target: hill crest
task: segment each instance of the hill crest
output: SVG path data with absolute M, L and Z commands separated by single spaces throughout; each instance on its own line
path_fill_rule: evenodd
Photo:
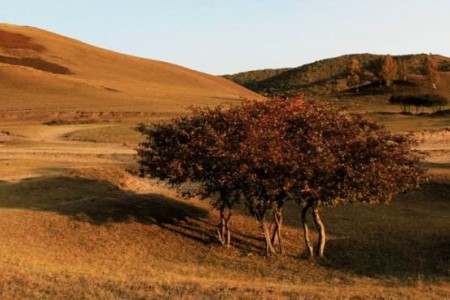
M 203 73 L 170 63 L 127 55 L 89 45 L 80 41 L 33 27 L 7 24 L 0 24 L 0 85 L 2 111 L 42 110 L 54 112 L 78 110 L 97 111 L 140 111 L 160 113 L 182 112 L 190 105 L 215 105 L 240 101 L 245 98 L 259 98 L 260 96 L 224 78 Z
M 259 70 L 239 73 L 231 75 L 223 76 L 255 91 L 264 95 L 277 96 L 289 96 L 298 94 L 315 95 L 327 95 L 345 92 L 359 86 L 362 87 L 381 80 L 380 75 L 381 66 L 385 55 L 365 54 L 352 54 L 329 58 L 317 61 L 294 68 L 272 69 L 269 74 L 266 70 Z M 399 64 L 403 64 L 406 70 L 407 80 L 410 84 L 418 87 L 417 91 L 423 92 L 428 89 L 424 84 L 425 66 L 426 60 L 429 56 L 439 70 L 442 78 L 442 84 L 438 85 L 438 91 L 448 97 L 450 96 L 449 84 L 450 82 L 450 58 L 439 55 L 415 54 L 403 55 L 393 56 L 395 61 Z M 357 85 L 350 84 L 348 78 L 349 74 L 348 70 L 352 60 L 358 60 L 362 67 L 361 82 Z

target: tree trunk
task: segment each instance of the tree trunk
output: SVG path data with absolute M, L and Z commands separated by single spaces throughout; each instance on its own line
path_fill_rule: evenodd
M 276 210 L 274 216 L 274 225 L 273 230 L 270 230 L 271 234 L 271 242 L 274 247 L 278 242 L 278 246 L 280 254 L 284 254 L 284 249 L 281 232 L 282 231 L 283 215 L 283 210 L 284 200 L 279 202 Z
M 225 238 L 224 240 L 225 232 L 225 221 L 223 209 L 221 207 L 220 214 L 220 221 L 218 225 L 217 226 L 217 237 L 219 242 L 223 245 L 225 245 Z
M 314 221 L 319 233 L 319 242 L 317 251 L 317 255 L 322 258 L 324 256 L 324 252 L 326 240 L 326 236 L 325 227 L 320 217 L 319 210 L 318 206 L 314 207 L 313 208 L 312 212 Z
M 271 239 L 270 232 L 265 221 L 265 219 L 266 218 L 262 217 L 260 222 L 263 233 L 263 237 L 265 241 L 266 251 L 266 255 L 269 256 L 273 254 L 276 254 L 276 252 L 273 246 Z
M 255 209 L 254 214 L 260 225 L 262 233 L 262 237 L 265 245 L 266 251 L 266 255 L 269 256 L 272 254 L 276 254 L 276 252 L 273 246 L 271 238 L 271 233 L 268 227 L 267 226 L 265 219 L 265 211 L 260 211 L 256 210 Z
M 231 233 L 229 227 L 229 222 L 231 218 L 232 214 L 231 210 L 231 206 L 228 201 L 224 201 L 221 206 L 220 209 L 220 222 L 217 226 L 217 236 L 220 243 L 224 246 L 230 247 L 231 241 Z
M 305 244 L 308 250 L 308 253 L 309 257 L 313 257 L 314 255 L 313 246 L 310 240 L 309 228 L 308 227 L 306 216 L 308 210 L 311 206 L 311 204 L 307 204 L 302 210 L 302 225 L 303 227 Z
M 227 216 L 225 218 L 225 224 L 226 242 L 226 246 L 229 247 L 230 247 L 231 243 L 231 232 L 229 228 L 229 222 L 231 218 L 232 214 L 231 209 L 231 207 L 228 207 L 227 214 Z
M 282 228 L 283 218 L 282 209 L 282 205 L 277 207 L 274 217 L 275 222 L 275 226 L 271 236 L 271 242 L 274 247 L 278 242 L 278 245 L 280 254 L 284 254 L 284 248 L 282 240 L 281 232 Z

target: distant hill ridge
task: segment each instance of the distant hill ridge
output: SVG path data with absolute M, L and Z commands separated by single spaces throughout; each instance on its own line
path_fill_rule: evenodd
M 50 114 L 60 112 L 82 111 L 95 112 L 112 112 L 123 111 L 130 112 L 175 113 L 186 111 L 186 107 L 192 105 L 216 105 L 226 103 L 235 103 L 247 98 L 257 99 L 261 96 L 241 86 L 223 78 L 188 69 L 174 64 L 122 54 L 94 46 L 44 30 L 32 27 L 7 24 L 0 24 L 0 116 L 12 113 L 16 114 L 22 112 L 46 112 Z
M 275 76 L 290 70 L 293 68 L 282 68 L 278 69 L 266 69 L 244 72 L 231 75 L 222 76 L 233 81 L 239 84 L 251 89 L 257 89 L 259 83 L 269 78 L 275 77 Z
M 231 75 L 224 75 L 224 77 L 234 81 L 246 87 L 264 95 L 287 96 L 298 94 L 321 95 L 325 95 L 342 92 L 356 87 L 350 84 L 348 78 L 349 74 L 348 70 L 352 60 L 357 59 L 362 67 L 362 79 L 358 86 L 370 85 L 372 82 L 381 80 L 380 72 L 382 63 L 385 56 L 372 54 L 351 54 L 322 60 L 307 64 L 294 68 L 259 70 L 239 73 Z M 450 74 L 450 58 L 439 55 L 415 54 L 407 55 L 393 56 L 395 61 L 404 65 L 410 81 L 419 86 L 422 84 L 420 78 L 425 75 L 425 60 L 430 57 L 439 70 L 443 78 L 441 89 L 444 94 L 450 94 L 447 82 Z

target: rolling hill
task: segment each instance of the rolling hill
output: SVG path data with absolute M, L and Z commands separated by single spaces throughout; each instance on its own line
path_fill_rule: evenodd
M 224 75 L 224 77 L 248 88 L 251 89 L 257 90 L 259 82 L 263 81 L 267 79 L 290 70 L 292 68 L 281 68 L 279 69 L 265 69 L 245 72 L 239 73 L 232 75 Z
M 261 94 L 288 96 L 297 94 L 320 95 L 336 94 L 349 91 L 357 86 L 362 88 L 366 86 L 370 88 L 373 84 L 378 85 L 381 62 L 384 56 L 371 54 L 351 54 L 322 60 L 290 69 L 272 69 L 270 73 L 265 70 L 258 70 L 223 76 Z M 427 55 L 423 54 L 411 55 L 393 56 L 398 65 L 403 64 L 408 75 L 405 82 L 398 82 L 397 88 L 401 91 L 422 93 L 430 90 L 430 85 L 426 82 L 424 66 Z M 437 92 L 450 98 L 450 58 L 438 55 L 432 55 L 431 59 L 440 71 L 440 82 L 437 86 Z M 350 63 L 353 59 L 358 60 L 362 67 L 361 82 L 357 85 L 348 84 L 348 70 Z M 391 93 L 391 89 L 381 89 L 380 93 Z
M 186 199 L 164 182 L 137 176 L 139 167 L 135 153 L 136 145 L 144 138 L 134 130 L 136 121 L 154 121 L 145 114 L 160 116 L 182 112 L 188 104 L 239 103 L 240 99 L 262 97 L 230 81 L 166 63 L 119 54 L 34 28 L 0 24 L 0 299 L 312 299 L 447 299 L 450 294 L 449 274 L 450 180 L 450 132 L 448 119 L 425 116 L 403 115 L 377 104 L 374 109 L 377 120 L 400 132 L 414 130 L 423 142 L 418 148 L 430 154 L 425 162 L 431 180 L 420 190 L 398 196 L 391 205 L 365 206 L 343 206 L 323 209 L 329 238 L 325 259 L 307 259 L 300 220 L 301 208 L 293 202 L 284 210 L 283 236 L 285 255 L 265 257 L 261 230 L 246 208 L 236 206 L 232 219 L 232 244 L 230 248 L 221 247 L 215 236 L 220 216 L 206 199 Z M 279 76 L 293 76 L 297 69 L 287 70 L 267 70 L 240 77 L 258 81 L 277 82 Z M 94 115 L 103 117 L 105 122 L 82 123 Z M 422 76 L 410 74 L 413 81 L 421 85 Z M 128 116 L 134 117 L 115 123 L 109 120 Z M 316 243 L 318 237 L 314 229 L 311 236 Z M 357 106 L 358 111 L 369 111 L 365 108 Z M 49 119 L 59 126 L 49 126 Z M 360 106 L 362 96 L 355 101 Z M 17 122 L 3 121 L 16 118 Z
M 0 116 L 6 117 L 23 113 L 42 115 L 53 113 L 73 111 L 114 112 L 120 111 L 133 112 L 170 113 L 184 111 L 187 105 L 210 105 L 239 101 L 244 98 L 259 98 L 256 94 L 234 83 L 223 78 L 202 73 L 169 63 L 121 54 L 89 45 L 79 41 L 33 27 L 0 24 Z

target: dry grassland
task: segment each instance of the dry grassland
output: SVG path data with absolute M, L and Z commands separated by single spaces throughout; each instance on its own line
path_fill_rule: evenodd
M 50 120 L 55 114 L 82 111 L 90 113 L 131 112 L 170 113 L 185 112 L 188 105 L 207 105 L 230 104 L 238 102 L 245 98 L 258 99 L 260 96 L 238 85 L 220 77 L 198 72 L 168 63 L 125 55 L 91 46 L 75 40 L 32 27 L 0 24 L 0 89 L 2 95 L 0 113 L 1 119 L 17 119 L 32 118 L 41 120 L 44 116 Z
M 131 172 L 137 168 L 133 149 L 141 139 L 132 129 L 138 121 L 145 119 L 159 120 L 184 112 L 186 104 L 230 104 L 256 95 L 225 80 L 165 63 L 117 54 L 33 28 L 0 24 L 0 55 L 11 57 L 34 57 L 68 68 L 72 74 L 55 74 L 23 65 L 0 64 L 0 90 L 2 94 L 0 120 L 0 299 L 448 299 L 450 295 L 450 198 L 450 153 L 448 119 L 411 117 L 394 114 L 396 108 L 364 101 L 351 104 L 358 110 L 369 111 L 372 116 L 395 130 L 416 130 L 424 140 L 420 148 L 430 153 L 427 163 L 432 180 L 419 191 L 398 197 L 392 205 L 343 207 L 325 210 L 323 214 L 330 236 L 325 260 L 309 260 L 305 258 L 298 209 L 294 206 L 288 210 L 284 235 L 287 255 L 269 258 L 263 257 L 263 247 L 258 224 L 241 209 L 232 217 L 233 247 L 226 249 L 219 246 L 213 235 L 218 216 L 205 200 L 181 198 L 163 183 L 137 177 Z
M 448 131 L 442 130 L 422 133 L 426 139 L 422 147 L 432 153 L 428 161 L 434 180 L 418 192 L 401 196 L 390 206 L 362 206 L 327 209 L 324 213 L 330 236 L 326 261 L 317 261 L 305 259 L 297 209 L 293 206 L 286 218 L 286 229 L 284 233 L 287 255 L 283 257 L 267 258 L 261 255 L 263 247 L 257 223 L 243 212 L 238 212 L 233 219 L 233 248 L 223 249 L 215 241 L 214 228 L 219 218 L 206 201 L 183 199 L 162 183 L 138 178 L 127 171 L 135 169 L 132 148 L 140 138 L 131 134 L 131 123 L 71 125 L 52 126 L 21 122 L 0 124 L 0 252 L 0 295 L 2 299 L 248 299 L 446 299 L 450 293 L 449 274 L 450 182 Z

